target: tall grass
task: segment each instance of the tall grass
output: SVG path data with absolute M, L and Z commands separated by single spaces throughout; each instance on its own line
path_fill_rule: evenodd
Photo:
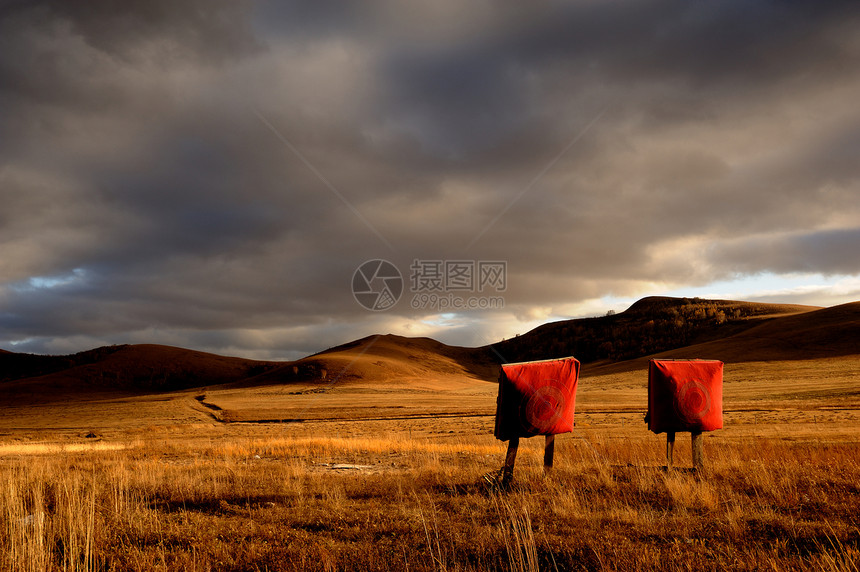
M 1 568 L 12 571 L 97 570 L 513 570 L 685 570 L 696 569 L 857 571 L 860 560 L 860 471 L 857 442 L 810 444 L 773 439 L 708 445 L 708 469 L 702 474 L 661 470 L 661 448 L 650 438 L 580 434 L 557 442 L 556 465 L 550 476 L 543 476 L 539 440 L 524 441 L 511 491 L 486 488 L 480 477 L 502 463 L 503 447 L 489 439 L 413 440 L 398 436 L 386 439 L 294 437 L 142 442 L 133 447 L 7 455 L 0 462 Z
M 4 473 L 5 489 L 0 501 L 7 526 L 1 542 L 7 550 L 6 566 L 9 570 L 36 571 L 59 569 L 73 571 L 89 571 L 98 569 L 98 558 L 96 554 L 97 535 L 103 530 L 103 520 L 97 521 L 95 471 L 88 475 L 75 472 L 64 476 L 53 474 L 45 463 L 40 463 L 28 469 L 17 467 Z
M 495 500 L 497 509 L 502 516 L 500 529 L 508 559 L 509 568 L 511 572 L 522 572 L 539 570 L 537 548 L 531 521 L 527 504 L 518 503 L 505 497 L 496 497 Z

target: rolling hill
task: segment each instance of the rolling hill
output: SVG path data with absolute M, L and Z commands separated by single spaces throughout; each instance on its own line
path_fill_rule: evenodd
M 281 364 L 228 357 L 198 351 L 153 344 L 108 346 L 67 356 L 43 356 L 5 352 L 0 355 L 0 385 L 5 393 L 26 394 L 41 394 L 45 399 L 81 392 L 155 392 L 176 390 L 205 385 L 225 384 L 248 378 L 274 368 Z
M 574 356 L 584 363 L 606 360 L 623 361 L 704 342 L 722 340 L 769 321 L 821 309 L 811 306 L 754 303 L 737 301 L 658 297 L 648 297 L 637 302 L 624 312 L 600 317 L 560 321 L 545 324 L 525 334 L 492 345 L 496 353 L 509 362 L 525 361 L 570 356 Z
M 309 387 L 372 385 L 393 389 L 445 387 L 497 379 L 499 363 L 575 355 L 587 367 L 582 371 L 620 371 L 641 367 L 646 356 L 706 357 L 731 362 L 811 359 L 860 354 L 860 302 L 828 308 L 729 301 L 674 298 L 644 298 L 620 314 L 548 323 L 513 339 L 478 348 L 453 347 L 431 339 L 383 335 L 371 336 L 332 348 L 293 362 L 268 362 L 229 357 L 161 345 L 109 346 L 67 356 L 40 356 L 0 351 L 0 391 L 8 396 L 39 396 L 40 400 L 60 399 L 78 393 L 133 393 L 140 394 L 218 386 L 236 389 L 282 385 Z
M 493 359 L 491 350 L 484 348 L 469 348 L 450 346 L 429 338 L 410 338 L 388 334 L 371 336 L 332 348 L 297 361 L 288 363 L 259 376 L 246 380 L 247 384 L 264 384 L 297 382 L 350 383 L 365 381 L 389 384 L 401 384 L 422 379 L 445 379 L 468 378 L 494 381 L 498 375 L 498 362 Z
M 727 338 L 712 340 L 688 346 L 687 351 L 716 356 L 724 361 L 732 363 L 752 361 L 815 359 L 860 354 L 860 301 L 833 307 L 786 316 L 767 321 Z
M 679 347 L 623 361 L 604 360 L 591 364 L 589 374 L 600 375 L 647 369 L 647 360 L 653 358 L 696 358 L 717 359 L 729 364 L 737 364 L 753 362 L 790 362 L 804 360 L 825 360 L 829 358 L 860 357 L 860 301 L 847 304 L 754 321 L 752 326 L 728 336 Z

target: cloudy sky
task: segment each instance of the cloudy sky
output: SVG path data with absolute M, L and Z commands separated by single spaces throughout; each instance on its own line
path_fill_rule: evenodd
M 618 312 L 640 297 L 659 294 L 805 303 L 827 306 L 860 299 L 860 9 L 856 2 L 730 1 L 367 1 L 95 0 L 87 2 L 2 0 L 0 15 L 0 349 L 64 354 L 110 343 L 162 343 L 246 357 L 291 359 L 376 332 L 432 336 L 451 344 L 480 345 L 525 331 L 546 320 Z M 380 297 L 377 311 L 364 308 L 353 292 L 356 286 Z M 380 258 L 402 275 L 374 274 Z M 453 309 L 461 301 L 478 309 Z

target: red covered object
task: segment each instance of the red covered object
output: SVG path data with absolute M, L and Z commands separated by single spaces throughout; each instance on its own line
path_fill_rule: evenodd
M 495 428 L 494 435 L 501 440 L 508 440 L 515 437 L 528 437 L 538 435 L 551 435 L 573 431 L 574 424 L 575 396 L 581 362 L 573 357 L 560 359 L 504 364 L 500 375 Z
M 722 428 L 722 396 L 723 362 L 714 360 L 651 360 L 649 368 L 648 397 L 648 428 L 655 433 L 670 432 L 692 432 L 709 431 Z

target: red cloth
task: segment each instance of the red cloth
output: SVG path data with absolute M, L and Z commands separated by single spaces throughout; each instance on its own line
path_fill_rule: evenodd
M 503 365 L 499 381 L 499 392 L 497 402 L 496 422 L 494 434 L 500 440 L 538 435 L 551 435 L 573 431 L 574 424 L 575 396 L 581 362 L 572 357 L 560 359 L 508 364 Z
M 648 399 L 648 428 L 655 433 L 670 432 L 694 432 L 715 430 L 723 427 L 722 412 L 722 396 L 723 362 L 714 360 L 651 360 L 649 368 Z

